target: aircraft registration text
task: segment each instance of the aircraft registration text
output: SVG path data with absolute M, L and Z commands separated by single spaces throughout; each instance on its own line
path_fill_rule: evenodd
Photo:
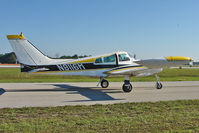
M 85 70 L 85 68 L 83 64 L 82 63 L 79 63 L 75 64 L 58 64 L 57 66 L 60 71 L 66 71 L 79 70 Z

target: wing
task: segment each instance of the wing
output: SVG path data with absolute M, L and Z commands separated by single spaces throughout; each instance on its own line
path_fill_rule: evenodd
M 168 56 L 170 57 L 166 57 L 162 59 L 153 59 L 139 60 L 133 61 L 136 63 L 147 67 L 151 69 L 156 68 L 164 68 L 178 66 L 187 64 L 191 62 L 192 60 L 191 58 L 179 56 Z

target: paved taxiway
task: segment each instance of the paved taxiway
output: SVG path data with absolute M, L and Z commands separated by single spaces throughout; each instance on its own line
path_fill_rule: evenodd
M 163 82 L 163 89 L 159 90 L 155 89 L 155 82 L 132 82 L 133 87 L 133 91 L 129 93 L 124 93 L 121 88 L 122 82 L 111 82 L 109 88 L 105 88 L 96 87 L 96 83 L 37 83 L 0 83 L 0 108 L 9 107 L 28 107 L 32 106 L 41 107 L 52 106 L 75 105 L 82 105 L 103 104 L 107 104 L 127 102 L 136 102 L 149 101 L 153 102 L 158 101 L 177 100 L 184 99 L 199 99 L 199 81 L 185 81 L 181 82 Z

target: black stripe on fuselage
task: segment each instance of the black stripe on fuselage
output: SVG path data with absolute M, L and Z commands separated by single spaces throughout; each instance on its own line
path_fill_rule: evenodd
M 21 72 L 28 72 L 35 69 L 46 68 L 45 72 L 46 71 L 66 71 L 81 70 L 97 69 L 110 68 L 114 68 L 119 66 L 115 65 L 108 65 L 110 64 L 104 65 L 96 65 L 92 63 L 75 63 L 71 64 L 64 64 L 48 65 L 40 65 L 34 66 L 21 64 Z M 42 69 L 41 71 L 43 71 Z

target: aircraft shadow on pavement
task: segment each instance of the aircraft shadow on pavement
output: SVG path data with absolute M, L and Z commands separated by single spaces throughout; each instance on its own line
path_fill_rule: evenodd
M 118 91 L 117 89 L 102 88 L 96 89 L 92 89 L 95 87 L 81 87 L 75 86 L 64 84 L 51 84 L 52 85 L 56 87 L 57 88 L 51 89 L 20 89 L 5 90 L 2 88 L 0 88 L 0 95 L 1 95 L 6 92 L 50 92 L 63 91 L 67 93 L 65 94 L 79 94 L 87 98 L 86 100 L 81 100 L 69 101 L 65 101 L 68 102 L 75 102 L 92 101 L 100 101 L 117 100 L 126 100 L 124 99 L 116 99 L 108 95 L 107 93 L 123 93 L 122 91 Z M 42 85 L 46 85 L 45 84 L 42 84 Z M 50 84 L 46 84 L 47 85 L 49 85 Z M 41 85 L 40 83 L 39 85 Z
M 0 88 L 0 95 L 4 94 L 6 91 L 2 88 Z
M 107 89 L 109 88 L 103 89 L 105 88 L 101 89 L 100 88 L 98 89 L 94 89 L 91 87 L 81 87 L 75 86 L 64 84 L 51 84 L 57 87 L 61 88 L 65 90 L 67 94 L 79 94 L 87 98 L 86 100 L 81 100 L 67 101 L 64 102 L 78 102 L 95 101 L 100 101 L 117 100 L 126 100 L 124 99 L 116 99 L 108 95 L 107 93 L 122 93 L 122 91 L 114 91 L 117 89 Z M 105 91 L 107 92 L 102 92 Z

